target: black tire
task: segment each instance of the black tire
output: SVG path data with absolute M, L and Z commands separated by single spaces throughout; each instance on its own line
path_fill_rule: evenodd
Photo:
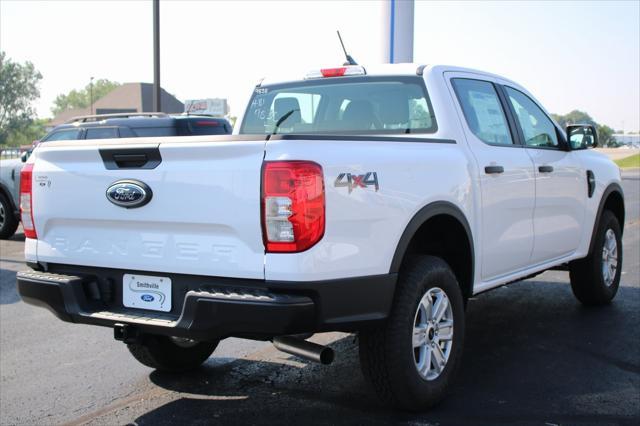
M 382 401 L 387 405 L 410 411 L 421 411 L 430 408 L 443 398 L 453 381 L 461 360 L 464 338 L 464 303 L 462 293 L 455 276 L 449 266 L 440 258 L 429 256 L 421 256 L 413 259 L 404 266 L 400 274 L 390 315 L 384 324 L 374 329 L 360 331 L 359 352 L 362 371 Z M 444 368 L 436 378 L 428 380 L 418 372 L 412 338 L 418 305 L 423 297 L 432 289 L 441 289 L 447 296 L 451 306 L 453 321 L 453 334 L 451 350 Z
M 12 205 L 7 197 L 2 193 L 0 193 L 0 209 L 2 209 L 0 220 L 0 239 L 6 239 L 10 238 L 14 235 L 17 228 L 18 228 L 19 222 L 18 218 L 14 214 L 14 210 Z
M 600 219 L 594 238 L 593 248 L 587 257 L 570 263 L 570 280 L 573 293 L 580 302 L 586 305 L 601 305 L 610 303 L 618 291 L 621 273 L 623 257 L 622 234 L 619 222 L 614 214 L 608 210 L 604 210 Z M 606 240 L 606 234 L 610 230 L 614 233 L 617 246 L 617 266 L 613 280 L 608 286 L 606 282 L 603 271 L 603 251 Z
M 217 346 L 218 342 L 194 342 L 188 345 L 177 345 L 170 337 L 164 336 L 147 335 L 143 338 L 141 343 L 129 344 L 127 346 L 132 355 L 142 364 L 160 371 L 169 372 L 182 372 L 192 370 L 197 368 L 208 359 Z

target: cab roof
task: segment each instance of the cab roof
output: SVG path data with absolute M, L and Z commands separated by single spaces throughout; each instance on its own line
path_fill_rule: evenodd
M 440 64 L 430 64 L 430 65 L 418 63 L 401 63 L 397 64 L 384 64 L 362 65 L 366 71 L 366 76 L 410 76 L 421 75 L 429 73 L 437 74 L 441 74 L 445 72 L 467 72 L 484 75 L 505 80 L 507 79 L 499 75 L 480 70 L 456 66 Z M 261 80 L 257 86 L 262 86 L 275 84 L 292 83 L 305 80 L 306 73 L 297 71 L 288 73 L 288 75 L 282 75 L 276 78 L 271 77 L 267 77 Z M 327 68 L 339 68 L 346 65 L 338 65 L 334 66 L 323 66 L 307 70 L 307 72 L 317 71 Z M 341 77 L 331 77 L 335 79 Z

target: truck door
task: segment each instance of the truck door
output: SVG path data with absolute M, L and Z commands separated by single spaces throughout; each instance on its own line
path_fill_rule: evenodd
M 531 263 L 536 264 L 564 257 L 574 252 L 580 243 L 584 218 L 584 209 L 587 193 L 586 171 L 579 160 L 577 153 L 566 150 L 561 136 L 553 122 L 536 102 L 525 93 L 508 85 L 503 85 L 504 92 L 517 124 L 519 135 L 534 164 L 536 188 L 536 204 L 534 214 L 534 246 Z
M 483 281 L 489 281 L 525 268 L 529 265 L 533 244 L 533 215 L 535 199 L 535 178 L 532 160 L 523 147 L 517 143 L 514 129 L 507 119 L 508 112 L 505 108 L 505 98 L 501 97 L 494 82 L 487 77 L 470 73 L 446 73 L 468 143 L 477 161 L 482 202 L 480 238 L 481 244 L 481 276 Z

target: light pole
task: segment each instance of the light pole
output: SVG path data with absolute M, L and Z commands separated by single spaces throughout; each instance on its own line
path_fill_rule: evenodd
M 93 84 L 94 76 L 90 77 L 90 107 L 91 115 L 95 114 L 94 113 L 93 98 Z
M 161 112 L 160 66 L 160 41 L 159 28 L 160 24 L 159 11 L 160 5 L 158 0 L 153 0 L 153 38 L 154 72 L 153 95 L 153 107 L 155 112 Z
M 383 41 L 382 45 L 383 62 L 394 63 L 413 62 L 414 20 L 414 12 L 415 0 L 389 0 L 379 3 L 383 9 L 382 16 Z

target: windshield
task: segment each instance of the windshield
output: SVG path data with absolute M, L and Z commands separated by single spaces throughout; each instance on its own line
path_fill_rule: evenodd
M 314 134 L 329 133 L 378 134 L 431 133 L 436 131 L 437 127 L 431 104 L 422 79 L 418 77 L 345 77 L 314 80 L 277 85 L 256 87 L 243 121 L 239 134 L 282 134 L 291 133 Z

